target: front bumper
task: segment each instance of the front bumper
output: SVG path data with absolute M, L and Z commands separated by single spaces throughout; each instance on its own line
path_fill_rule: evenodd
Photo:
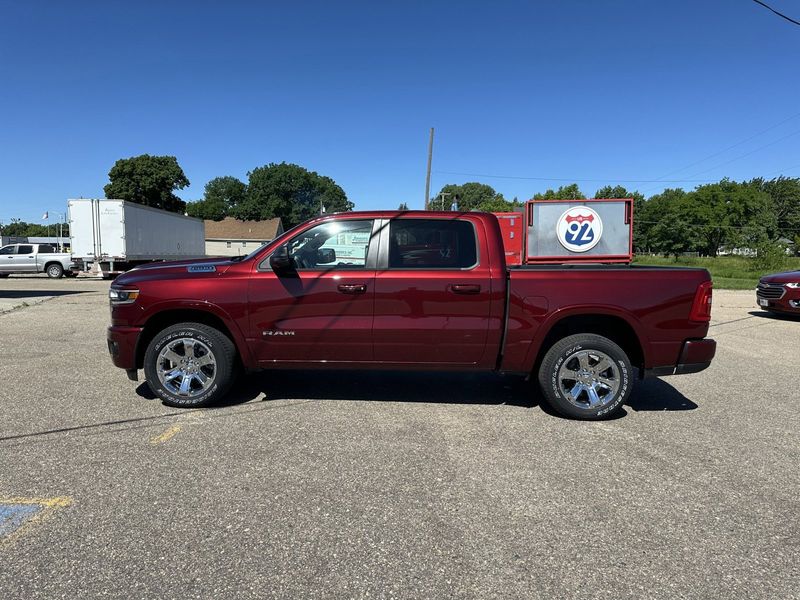
M 128 370 L 133 370 L 137 368 L 136 361 L 136 344 L 143 329 L 139 327 L 117 326 L 110 326 L 107 330 L 107 342 L 112 361 L 115 366 Z
M 670 365 L 651 368 L 644 371 L 644 377 L 658 377 L 677 374 L 687 374 L 699 372 L 709 367 L 715 355 L 716 349 L 716 341 L 712 339 L 699 339 L 695 340 L 686 340 L 683 345 L 678 361 L 675 365 Z
M 800 315 L 800 289 L 796 288 L 788 288 L 784 286 L 785 291 L 780 298 L 767 298 L 757 292 L 756 299 L 757 305 L 763 310 L 772 311 L 796 315 Z

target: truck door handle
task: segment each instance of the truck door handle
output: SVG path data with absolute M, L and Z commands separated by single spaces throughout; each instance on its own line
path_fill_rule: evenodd
M 476 294 L 480 293 L 481 286 L 477 284 L 451 284 L 451 292 L 458 294 L 468 294 L 466 295 Z
M 366 292 L 367 288 L 366 284 L 340 284 L 337 288 L 339 292 L 346 294 L 362 294 Z

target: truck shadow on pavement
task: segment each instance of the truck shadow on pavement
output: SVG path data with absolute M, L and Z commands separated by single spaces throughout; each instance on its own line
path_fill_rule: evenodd
M 540 407 L 547 414 L 560 417 L 542 399 L 536 385 L 519 377 L 490 374 L 360 371 L 271 371 L 242 376 L 224 400 L 211 408 L 223 408 L 255 401 L 288 400 L 326 400 L 483 405 L 505 405 L 526 408 Z M 687 398 L 671 385 L 659 379 L 649 379 L 637 382 L 625 408 L 635 411 L 683 411 L 695 409 L 699 406 Z M 140 396 L 151 399 L 155 398 L 146 383 L 142 383 L 136 390 Z M 617 418 L 626 415 L 624 410 Z
M 91 290 L 0 290 L 0 298 L 11 299 L 49 297 L 55 297 L 78 294 L 83 294 L 93 291 Z
M 748 314 L 754 317 L 760 317 L 768 319 L 783 321 L 791 321 L 800 322 L 800 315 L 796 315 L 773 312 L 769 311 L 757 310 L 753 310 L 748 312 Z

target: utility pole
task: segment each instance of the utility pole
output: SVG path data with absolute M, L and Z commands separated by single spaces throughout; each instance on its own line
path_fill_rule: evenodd
M 64 245 L 63 242 L 63 224 L 65 220 L 65 213 L 57 213 L 59 216 L 59 237 L 58 244 L 59 252 L 63 252 Z
M 425 195 L 424 208 L 427 212 L 429 201 L 430 181 L 432 158 L 433 145 L 434 133 L 434 129 L 435 128 L 431 127 L 430 132 L 428 154 L 427 171 L 426 180 Z

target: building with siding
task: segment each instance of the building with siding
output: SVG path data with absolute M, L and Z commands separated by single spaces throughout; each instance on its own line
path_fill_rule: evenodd
M 271 241 L 283 233 L 284 229 L 280 218 L 258 221 L 243 221 L 228 217 L 220 221 L 205 220 L 205 248 L 207 256 L 231 256 L 246 255 L 261 245 Z

